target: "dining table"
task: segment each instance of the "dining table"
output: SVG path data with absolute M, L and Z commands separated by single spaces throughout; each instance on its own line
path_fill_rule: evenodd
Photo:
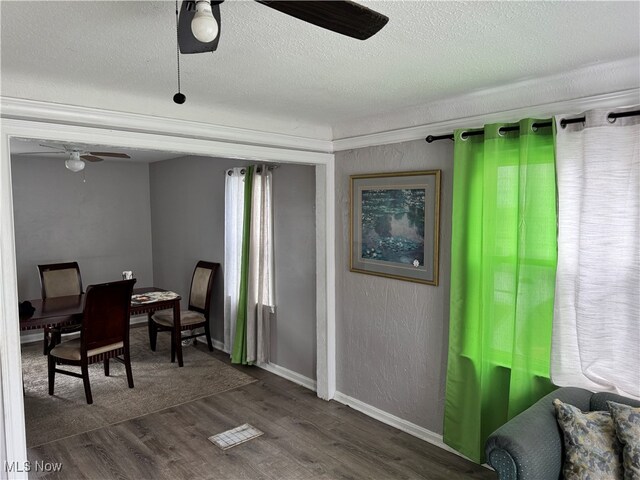
M 25 331 L 58 327 L 68 327 L 81 325 L 83 314 L 85 294 L 28 300 L 34 309 L 32 313 L 20 312 L 20 330 Z M 171 309 L 173 313 L 174 325 L 174 339 L 178 366 L 182 367 L 183 363 L 180 321 L 180 303 L 181 297 L 173 292 L 155 287 L 141 287 L 133 290 L 130 312 L 131 316 L 147 314 L 149 329 L 151 324 L 151 316 L 157 311 Z M 46 348 L 53 348 L 53 343 Z

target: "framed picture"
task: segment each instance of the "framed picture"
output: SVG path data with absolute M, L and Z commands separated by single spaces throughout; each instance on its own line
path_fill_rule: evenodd
M 432 285 L 438 285 L 440 170 L 356 175 L 350 176 L 350 271 L 393 278 Z

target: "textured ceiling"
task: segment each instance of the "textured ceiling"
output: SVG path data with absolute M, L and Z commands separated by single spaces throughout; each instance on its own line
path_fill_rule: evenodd
M 1 0 L 1 39 L 2 95 L 81 104 L 122 110 L 159 112 L 153 105 L 166 104 L 179 117 L 190 108 L 200 108 L 203 112 L 236 111 L 276 118 L 290 118 L 310 124 L 327 125 L 419 105 L 473 91 L 488 89 L 531 78 L 548 76 L 597 63 L 636 57 L 640 54 L 640 2 L 466 2 L 376 1 L 360 2 L 391 17 L 387 27 L 367 41 L 354 40 L 305 23 L 251 1 L 225 1 L 221 6 L 222 23 L 220 44 L 216 53 L 181 56 L 182 88 L 188 103 L 181 107 L 171 105 L 171 99 L 176 90 L 174 2 L 123 1 L 16 2 Z M 126 101 L 118 102 L 118 96 L 103 95 L 105 90 L 119 93 Z

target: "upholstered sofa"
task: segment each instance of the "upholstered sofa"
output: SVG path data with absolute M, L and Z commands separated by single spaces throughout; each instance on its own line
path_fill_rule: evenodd
M 562 478 L 563 444 L 562 433 L 558 426 L 552 401 L 556 398 L 575 406 L 584 411 L 607 410 L 606 401 L 610 400 L 636 407 L 640 406 L 640 401 L 631 399 L 610 393 L 594 393 L 580 388 L 562 387 L 547 395 L 528 409 L 512 419 L 493 433 L 486 442 L 485 449 L 487 461 L 496 471 L 500 480 L 557 480 Z

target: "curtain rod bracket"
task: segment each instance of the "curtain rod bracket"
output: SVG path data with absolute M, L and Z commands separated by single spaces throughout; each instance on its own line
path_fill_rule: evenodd
M 425 139 L 426 143 L 431 143 L 434 141 L 443 139 L 447 139 L 447 138 L 453 141 L 455 139 L 454 138 L 453 134 L 447 134 L 449 135 L 444 135 L 438 136 L 428 135 Z

